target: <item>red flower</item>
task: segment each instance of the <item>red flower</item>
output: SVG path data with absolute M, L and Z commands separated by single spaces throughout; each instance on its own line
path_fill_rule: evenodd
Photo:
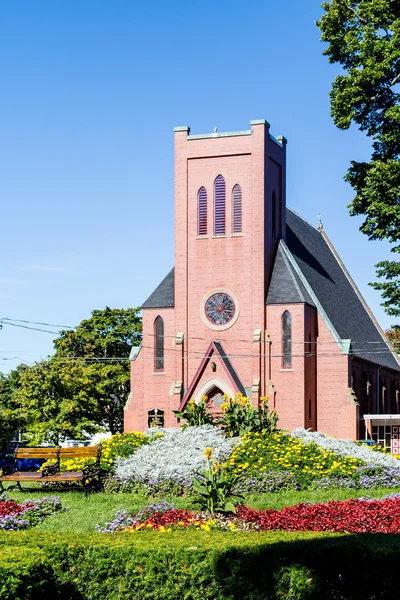
M 15 515 L 25 511 L 28 508 L 32 508 L 35 506 L 29 503 L 19 504 L 12 500 L 7 500 L 0 502 L 0 519 L 10 515 Z
M 400 533 L 400 498 L 389 498 L 384 500 L 368 500 L 352 499 L 345 501 L 331 501 L 327 503 L 309 504 L 300 504 L 279 510 L 256 510 L 243 506 L 237 506 L 237 519 L 257 523 L 259 530 L 314 531 L 346 531 L 355 533 L 374 532 L 387 533 Z

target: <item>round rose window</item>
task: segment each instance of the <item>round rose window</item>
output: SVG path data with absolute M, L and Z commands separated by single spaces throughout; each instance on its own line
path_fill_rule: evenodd
M 208 298 L 208 299 L 205 303 L 205 313 L 208 320 L 215 325 L 224 325 L 230 322 L 233 318 L 235 314 L 235 304 L 232 298 L 227 293 L 217 293 Z

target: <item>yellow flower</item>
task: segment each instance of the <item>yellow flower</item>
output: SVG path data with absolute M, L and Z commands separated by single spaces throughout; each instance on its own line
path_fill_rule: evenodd
M 206 448 L 203 453 L 204 453 L 205 457 L 209 460 L 212 456 L 212 448 L 210 447 L 208 448 Z

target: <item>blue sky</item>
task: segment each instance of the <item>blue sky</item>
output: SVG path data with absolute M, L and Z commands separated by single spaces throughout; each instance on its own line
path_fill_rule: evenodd
M 0 194 L 1 202 L 0 317 L 75 326 L 95 308 L 139 306 L 173 265 L 173 126 L 190 125 L 192 133 L 248 129 L 250 119 L 266 118 L 271 124 L 271 133 L 288 137 L 287 203 L 315 225 L 320 211 L 327 232 L 381 324 L 386 328 L 394 321 L 383 313 L 379 294 L 367 286 L 374 277 L 374 263 L 389 256 L 387 244 L 369 241 L 357 230 L 361 220 L 349 217 L 346 206 L 352 199 L 352 189 L 342 181 L 350 160 L 369 158 L 369 141 L 356 130 L 341 132 L 335 128 L 329 114 L 329 87 L 338 70 L 326 62 L 315 21 L 323 13 L 318 1 L 224 0 L 193 3 L 180 1 L 138 3 L 127 0 L 71 2 L 8 0 L 0 4 L 0 73 L 2 89 L 0 96 Z M 30 364 L 51 353 L 53 335 L 5 326 L 0 331 L 0 370 L 5 372 L 22 361 Z

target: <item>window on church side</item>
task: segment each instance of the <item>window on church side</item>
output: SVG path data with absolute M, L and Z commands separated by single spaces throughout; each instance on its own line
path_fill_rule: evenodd
M 218 175 L 214 183 L 214 235 L 224 235 L 226 232 L 226 189 L 225 180 L 222 175 Z
M 307 353 L 310 357 L 312 354 L 312 344 L 311 337 L 312 339 L 311 333 L 309 333 L 307 347 Z
M 276 194 L 274 190 L 272 193 L 272 208 L 271 212 L 272 226 L 272 239 L 275 240 L 276 238 Z
M 198 234 L 199 236 L 203 235 L 207 235 L 207 192 L 205 188 L 201 187 L 198 193 Z
M 232 193 L 232 233 L 242 233 L 242 191 L 240 185 L 236 184 L 234 187 Z
M 291 320 L 291 316 L 289 312 L 285 311 L 282 316 L 282 353 L 283 357 L 282 364 L 283 368 L 292 368 L 292 341 Z
M 164 371 L 164 322 L 161 316 L 158 316 L 154 322 L 155 344 L 155 361 L 154 370 L 158 372 L 160 371 Z

